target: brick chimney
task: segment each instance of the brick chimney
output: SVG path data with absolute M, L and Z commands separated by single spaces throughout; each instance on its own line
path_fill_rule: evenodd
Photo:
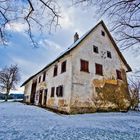
M 74 36 L 74 44 L 79 38 L 79 36 L 77 32 L 76 32 Z

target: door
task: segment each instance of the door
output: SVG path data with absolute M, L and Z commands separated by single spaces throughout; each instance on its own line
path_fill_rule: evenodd
M 40 90 L 39 97 L 39 105 L 42 105 L 42 98 L 43 90 Z
M 36 80 L 34 81 L 33 81 L 31 90 L 30 103 L 34 104 L 35 98 L 36 88 L 37 84 L 37 80 Z
M 43 105 L 46 106 L 47 96 L 47 94 L 48 90 L 46 88 L 44 91 L 44 100 Z

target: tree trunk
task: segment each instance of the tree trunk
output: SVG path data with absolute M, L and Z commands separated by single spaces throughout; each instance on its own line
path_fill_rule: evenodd
M 9 101 L 8 100 L 8 97 L 9 93 L 6 93 L 5 98 L 5 102 Z

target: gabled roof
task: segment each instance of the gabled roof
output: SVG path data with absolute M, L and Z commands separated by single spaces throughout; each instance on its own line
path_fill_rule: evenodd
M 74 43 L 65 51 L 60 54 L 55 60 L 50 63 L 37 73 L 32 76 L 25 81 L 21 86 L 21 87 L 23 86 L 33 78 L 37 75 L 42 72 L 54 63 L 65 55 L 67 54 L 75 48 L 89 35 L 97 26 L 101 24 L 109 37 L 115 49 L 122 60 L 123 62 L 126 66 L 128 70 L 127 72 L 128 72 L 132 71 L 131 67 L 130 67 L 123 56 L 114 40 L 106 26 L 104 22 L 102 21 L 99 22 L 99 23 L 90 30 L 87 32 L 80 38 Z

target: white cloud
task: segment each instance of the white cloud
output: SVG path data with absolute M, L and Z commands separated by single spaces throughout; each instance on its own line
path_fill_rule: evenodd
M 62 47 L 54 42 L 47 39 L 43 39 L 45 40 L 42 40 L 38 43 L 45 48 L 49 49 L 53 49 L 55 51 L 62 51 Z
M 7 23 L 6 29 L 9 30 L 15 31 L 18 32 L 23 32 L 27 29 L 27 25 L 19 22 L 12 22 L 8 24 Z

